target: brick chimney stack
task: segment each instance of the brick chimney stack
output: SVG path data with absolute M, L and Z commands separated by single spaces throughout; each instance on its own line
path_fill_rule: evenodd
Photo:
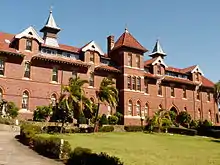
M 109 53 L 112 49 L 114 46 L 114 37 L 115 36 L 111 35 L 107 37 L 107 47 L 108 55 Z

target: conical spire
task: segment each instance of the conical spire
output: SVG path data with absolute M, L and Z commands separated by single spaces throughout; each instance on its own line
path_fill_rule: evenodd
M 56 23 L 52 14 L 52 10 L 50 10 L 50 13 L 45 26 L 50 28 L 59 29 L 60 29 L 56 24 Z
M 159 40 L 157 40 L 153 50 L 151 54 L 148 56 L 154 57 L 161 56 L 162 57 L 166 56 L 166 54 L 163 50 L 160 44 Z

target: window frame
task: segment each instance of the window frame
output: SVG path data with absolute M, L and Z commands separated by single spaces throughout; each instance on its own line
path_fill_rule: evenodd
M 90 62 L 94 63 L 95 61 L 95 52 L 94 51 L 90 51 Z
M 136 55 L 136 67 L 139 68 L 140 68 L 140 55 Z
M 53 67 L 52 70 L 52 82 L 58 82 L 58 67 Z
M 128 53 L 128 63 L 127 63 L 129 67 L 132 67 L 132 53 Z
M 28 91 L 24 91 L 22 94 L 22 109 L 24 109 L 28 110 L 29 106 L 29 96 L 30 98 L 29 93 Z
M 183 87 L 183 98 L 186 99 L 187 97 L 187 92 L 186 87 Z
M 136 116 L 141 116 L 141 105 L 140 101 L 137 101 L 136 106 Z
M 31 72 L 31 65 L 29 61 L 26 61 L 25 64 L 24 72 L 24 76 L 25 78 L 29 78 L 30 80 Z
M 89 86 L 94 87 L 94 79 L 95 75 L 94 77 L 94 72 L 90 72 L 89 79 Z
M 127 115 L 129 116 L 133 116 L 133 104 L 132 100 L 129 100 L 128 103 Z
M 136 89 L 139 91 L 141 91 L 141 77 L 137 77 L 136 79 L 137 83 L 136 82 L 137 85 Z
M 162 87 L 162 85 L 160 83 L 158 86 L 158 94 L 159 96 L 163 96 Z
M 26 50 L 31 51 L 32 51 L 33 44 L 33 40 L 31 39 L 26 39 Z
M 132 88 L 131 83 L 131 76 L 128 76 L 127 79 L 127 88 L 131 90 L 131 86 Z
M 132 90 L 136 90 L 136 77 L 134 77 L 136 76 L 132 77 Z
M 171 91 L 171 97 L 175 97 L 175 87 L 173 86 L 170 87 Z
M 5 74 L 5 60 L 1 58 L 0 59 L 0 76 L 4 76 Z

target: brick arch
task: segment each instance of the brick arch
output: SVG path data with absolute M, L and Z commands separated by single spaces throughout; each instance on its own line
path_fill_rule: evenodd
M 130 97 L 127 102 L 127 110 L 126 110 L 128 114 L 128 109 L 131 101 L 131 107 L 132 109 L 131 110 L 131 114 L 133 117 L 134 113 L 134 103 L 135 103 Z
M 177 107 L 178 106 L 172 105 L 169 110 L 170 111 L 172 111 L 176 113 L 177 115 L 179 111 Z

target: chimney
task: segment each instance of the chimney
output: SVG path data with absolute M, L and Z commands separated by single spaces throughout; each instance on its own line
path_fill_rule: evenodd
M 109 53 L 112 49 L 114 46 L 114 37 L 115 36 L 111 35 L 107 37 L 107 49 L 108 55 Z

